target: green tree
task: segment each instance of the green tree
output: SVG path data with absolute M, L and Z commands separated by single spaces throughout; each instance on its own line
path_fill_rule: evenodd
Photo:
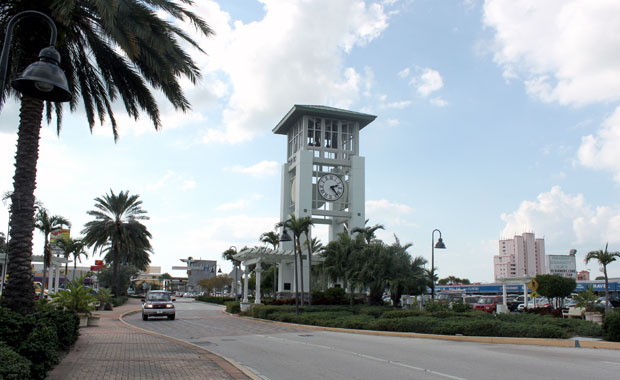
M 366 226 L 362 228 L 358 227 L 354 228 L 351 232 L 353 234 L 358 233 L 362 235 L 367 244 L 371 244 L 371 242 L 375 239 L 375 235 L 376 231 L 380 229 L 384 230 L 384 226 L 380 224 L 377 224 L 373 226 Z M 367 224 L 369 220 L 370 219 L 366 219 L 364 224 Z
M 230 261 L 233 265 L 233 269 L 235 272 L 235 276 L 233 289 L 234 295 L 235 300 L 237 300 L 238 292 L 237 288 L 238 284 L 237 274 L 240 270 L 240 261 L 235 260 L 234 256 L 238 253 L 236 246 L 232 246 L 225 250 L 222 254 L 222 258 Z
M 279 235 L 273 231 L 262 233 L 259 239 L 262 243 L 271 245 L 274 250 L 278 249 L 279 243 Z M 271 279 L 271 283 L 270 287 L 273 286 L 273 294 L 275 298 L 277 291 L 277 264 L 273 263 L 270 267 L 274 267 L 272 272 L 273 276 Z M 265 280 L 261 280 L 261 284 L 262 282 Z
M 312 259 L 313 255 L 322 252 L 323 246 L 319 239 L 315 237 L 316 238 L 309 239 L 308 231 L 306 231 L 306 240 L 304 244 L 308 251 L 309 271 L 309 295 L 308 304 L 312 306 L 312 297 L 313 281 L 312 276 L 313 272 Z
M 127 287 L 119 288 L 118 277 L 118 269 L 121 262 L 125 264 L 132 264 L 136 261 L 128 259 L 137 251 L 149 252 L 151 248 L 149 240 L 151 235 L 147 228 L 139 221 L 148 219 L 147 213 L 142 207 L 142 202 L 137 195 L 129 195 L 128 191 L 122 191 L 117 195 L 111 189 L 109 194 L 95 198 L 95 206 L 98 210 L 91 210 L 86 213 L 96 219 L 86 223 L 82 232 L 86 245 L 93 248 L 93 253 L 98 250 L 102 253 L 107 251 L 105 261 L 112 264 L 112 293 L 116 296 L 120 295 L 119 290 Z M 144 260 L 139 262 L 144 265 Z M 138 268 L 145 270 L 143 266 Z
M 120 265 L 116 274 L 114 275 L 112 266 L 106 266 L 103 270 L 98 273 L 98 279 L 100 287 L 111 288 L 115 285 L 123 291 L 116 293 L 112 289 L 112 293 L 115 296 L 124 295 L 126 291 L 131 285 L 131 279 L 136 277 L 139 273 L 139 269 L 130 265 Z
M 311 218 L 309 217 L 296 218 L 294 214 L 290 214 L 290 218 L 283 222 L 278 223 L 275 227 L 283 227 L 289 229 L 293 233 L 295 240 L 295 246 L 294 248 L 296 253 L 295 268 L 295 280 L 297 286 L 301 281 L 301 286 L 297 289 L 301 289 L 301 298 L 300 300 L 302 307 L 304 303 L 304 292 L 303 269 L 303 259 L 300 239 L 302 234 L 306 234 L 306 240 L 308 240 L 308 232 L 313 224 Z M 297 256 L 299 261 L 299 277 L 297 274 L 298 271 Z M 311 264 L 311 259 L 309 256 L 309 264 Z
M 448 276 L 448 277 L 438 280 L 438 284 L 445 285 L 449 284 L 450 285 L 463 285 L 470 284 L 470 281 L 467 279 L 463 279 L 453 276 Z
M 102 124 L 110 122 L 115 141 L 118 135 L 112 104 L 120 100 L 131 117 L 138 119 L 141 110 L 146 113 L 157 131 L 161 126 L 159 107 L 152 89 L 162 92 L 175 109 L 185 111 L 191 108 L 181 89 L 180 80 L 183 76 L 193 83 L 200 77 L 199 68 L 184 50 L 181 42 L 202 52 L 200 45 L 189 36 L 184 29 L 175 25 L 174 20 L 186 20 L 204 35 L 211 35 L 212 31 L 206 23 L 186 8 L 193 5 L 192 0 L 182 0 L 183 6 L 172 0 L 129 0 L 119 1 L 59 0 L 51 1 L 28 0 L 13 0 L 2 3 L 0 17 L 0 35 L 3 39 L 11 17 L 25 9 L 38 10 L 50 16 L 58 28 L 58 50 L 72 96 L 69 107 L 74 112 L 79 104 L 83 104 L 89 127 L 93 128 L 97 119 Z M 49 26 L 41 18 L 32 18 L 28 24 L 20 23 L 13 37 L 5 87 L 0 90 L 0 108 L 7 95 L 14 95 L 21 103 L 11 210 L 9 249 L 12 254 L 8 269 L 10 280 L 4 293 L 3 304 L 15 311 L 25 314 L 34 312 L 32 275 L 30 271 L 34 227 L 36 170 L 44 101 L 25 95 L 20 96 L 10 86 L 11 81 L 29 64 L 36 61 L 40 50 L 48 44 Z M 46 118 L 49 124 L 55 112 L 58 134 L 61 127 L 63 108 L 61 103 L 46 102 Z
M 81 238 L 72 239 L 71 237 L 60 239 L 58 242 L 59 247 L 63 250 L 63 255 L 66 260 L 65 271 L 65 284 L 67 284 L 68 263 L 68 259 L 73 256 L 74 265 L 72 277 L 72 280 L 75 280 L 76 265 L 78 260 L 79 260 L 81 264 L 81 258 L 82 254 L 86 259 L 88 256 L 84 249 L 85 245 Z
M 576 281 L 575 279 L 563 277 L 558 275 L 545 274 L 543 275 L 537 275 L 535 278 L 539 285 L 537 292 L 541 295 L 548 298 L 551 302 L 552 298 L 556 307 L 561 307 L 564 298 L 569 296 L 576 288 Z
M 162 289 L 167 289 L 169 288 L 164 285 L 166 285 L 166 281 L 168 281 L 172 279 L 172 276 L 168 273 L 163 273 L 163 274 L 159 276 L 159 280 L 161 284 L 162 282 Z
M 47 269 L 51 264 L 52 257 L 51 246 L 49 240 L 50 235 L 52 231 L 63 228 L 65 226 L 71 227 L 70 222 L 64 217 L 57 215 L 49 215 L 49 212 L 44 207 L 39 207 L 35 220 L 35 228 L 39 230 L 44 236 L 43 272 L 42 275 L 42 285 L 40 298 L 43 298 L 46 285 L 46 275 Z
M 606 244 L 605 250 L 592 251 L 587 254 L 585 258 L 585 262 L 587 265 L 589 261 L 594 259 L 598 261 L 602 269 L 605 281 L 605 289 L 606 309 L 610 309 L 609 294 L 609 286 L 607 270 L 607 265 L 617 260 L 616 258 L 620 257 L 620 252 L 608 252 L 608 244 Z
M 354 296 L 354 287 L 359 283 L 358 279 L 359 267 L 362 262 L 358 258 L 365 243 L 363 238 L 360 234 L 354 239 L 347 233 L 341 233 L 336 240 L 329 242 L 321 254 L 325 259 L 323 263 L 323 270 L 329 280 L 333 282 L 343 281 L 343 287 L 349 290 L 350 303 L 353 304 Z

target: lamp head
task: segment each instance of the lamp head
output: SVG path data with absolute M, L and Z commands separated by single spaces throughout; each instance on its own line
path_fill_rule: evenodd
M 282 233 L 279 238 L 279 241 L 282 242 L 292 241 L 292 240 L 286 229 L 287 228 L 284 228 Z
M 446 247 L 444 243 L 443 242 L 442 238 L 440 237 L 435 245 L 435 248 L 440 249 L 445 249 Z
M 39 54 L 39 61 L 31 64 L 12 82 L 13 88 L 25 95 L 48 101 L 57 102 L 66 102 L 71 100 L 71 94 L 68 88 L 68 82 L 66 77 L 59 65 L 61 57 L 54 47 L 50 46 L 41 50 Z

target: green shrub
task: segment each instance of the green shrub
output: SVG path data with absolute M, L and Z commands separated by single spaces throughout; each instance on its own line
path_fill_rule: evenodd
M 465 303 L 459 302 L 455 302 L 457 303 L 452 303 L 451 307 L 453 311 L 459 313 L 463 313 L 467 312 L 472 311 L 472 307 Z
M 21 343 L 16 352 L 28 359 L 31 363 L 30 370 L 30 378 L 34 380 L 45 379 L 47 372 L 58 362 L 57 348 L 59 344 L 56 332 L 50 327 L 45 322 L 36 323 L 34 327 L 28 335 L 25 341 Z
M 128 298 L 127 296 L 118 296 L 111 298 L 112 307 L 117 307 L 121 306 L 127 302 Z
M 334 288 L 330 288 L 325 291 L 325 297 L 329 299 L 336 300 L 342 300 L 346 298 L 346 293 L 344 288 L 332 287 Z
M 228 302 L 234 301 L 234 297 L 222 297 L 204 296 L 200 296 L 195 299 L 198 301 L 205 302 L 217 304 L 224 305 Z
M 428 304 L 424 305 L 425 310 L 429 312 L 448 311 L 450 310 L 449 304 L 445 303 L 437 302 L 429 302 Z
M 392 319 L 401 318 L 405 318 L 415 316 L 427 315 L 424 311 L 416 310 L 394 310 L 392 311 L 385 311 L 381 316 L 381 318 Z
M 25 323 L 27 322 L 24 316 L 9 309 L 1 307 L 0 310 L 0 340 L 4 342 L 15 350 L 19 345 L 22 342 L 26 339 L 28 332 L 32 329 L 33 319 L 28 320 L 31 323 Z
M 240 302 L 238 301 L 230 301 L 225 303 L 226 307 L 226 311 L 233 314 L 239 314 L 240 312 Z
M 603 339 L 609 341 L 620 342 L 620 311 L 608 311 L 603 320 L 602 331 Z
M 52 309 L 39 312 L 35 314 L 35 318 L 36 318 L 54 329 L 58 338 L 58 350 L 67 350 L 75 343 L 79 336 L 79 317 L 75 311 Z
M 356 309 L 358 310 L 356 314 L 361 314 L 373 316 L 374 318 L 378 318 L 382 316 L 381 315 L 387 311 L 389 311 L 393 310 L 393 307 L 389 306 L 363 306 Z
M 21 380 L 29 378 L 31 362 L 11 349 L 10 347 L 0 340 L 0 379 L 11 380 Z

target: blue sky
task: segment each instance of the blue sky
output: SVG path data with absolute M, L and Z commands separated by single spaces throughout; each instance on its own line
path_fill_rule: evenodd
M 136 121 L 124 116 L 122 104 L 115 108 L 122 135 L 115 145 L 107 123 L 89 132 L 83 110 L 65 116 L 61 133 L 57 136 L 53 125 L 43 126 L 36 195 L 53 214 L 63 215 L 73 222 L 72 236 L 77 238 L 95 198 L 111 190 L 139 194 L 151 218 L 147 223 L 154 237 L 152 262 L 168 272 L 186 256 L 217 260 L 228 246 L 255 246 L 261 233 L 271 230 L 279 217 L 280 165 L 285 161 L 285 138 L 270 131 L 294 104 L 323 104 L 377 115 L 377 120 L 361 131 L 360 152 L 366 159 L 366 214 L 372 224 L 385 225 L 378 237 L 391 244 L 395 233 L 403 243 L 413 243 L 410 254 L 430 258 L 432 229 L 440 228 L 447 248 L 435 254 L 440 278 L 453 275 L 484 283 L 493 279 L 493 255 L 497 255 L 499 239 L 529 230 L 546 239 L 547 254 L 564 254 L 576 247 L 578 270 L 590 268 L 594 277 L 600 274 L 597 263 L 583 264 L 587 251 L 603 249 L 607 241 L 611 251 L 620 251 L 620 151 L 616 148 L 620 142 L 620 4 L 616 1 L 558 0 L 554 1 L 480 0 L 413 1 L 279 0 L 221 2 L 200 0 L 193 9 L 212 26 L 217 34 L 210 38 L 197 37 L 208 56 L 189 49 L 201 67 L 204 78 L 195 86 L 184 82 L 184 89 L 194 108 L 188 114 L 176 113 L 159 93 L 164 129 L 156 133 L 146 117 Z M 0 117 L 0 191 L 11 190 L 18 112 L 16 102 L 8 102 Z M 620 277 L 619 261 L 609 266 L 610 276 Z M 7 207 L 0 207 L 0 227 L 7 224 Z M 35 254 L 42 251 L 42 236 L 35 232 Z

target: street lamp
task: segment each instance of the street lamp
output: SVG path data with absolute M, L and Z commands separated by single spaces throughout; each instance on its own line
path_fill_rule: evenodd
M 61 56 L 54 47 L 57 35 L 57 29 L 52 19 L 45 14 L 37 11 L 27 10 L 18 13 L 10 19 L 7 28 L 2 51 L 0 58 L 0 89 L 4 90 L 7 69 L 10 44 L 14 27 L 17 22 L 25 17 L 34 16 L 42 16 L 51 28 L 50 46 L 41 50 L 39 54 L 39 61 L 31 64 L 12 82 L 13 88 L 21 93 L 38 99 L 55 102 L 66 102 L 71 100 L 71 94 L 68 87 L 68 82 L 63 70 L 59 67 Z
M 446 247 L 444 243 L 443 242 L 441 235 L 441 231 L 438 229 L 434 229 L 432 233 L 432 243 L 431 272 L 432 288 L 431 286 L 432 294 L 432 298 L 434 301 L 435 289 L 435 277 L 434 256 L 434 250 L 435 248 L 440 249 L 445 249 Z M 439 232 L 439 238 L 437 242 L 436 244 L 434 236 L 435 232 Z
M 297 256 L 296 251 L 294 253 L 294 272 L 295 294 L 295 306 L 296 314 L 299 314 L 299 302 L 298 279 Z M 280 236 L 279 241 L 282 242 L 293 241 L 293 247 L 294 251 L 296 248 L 295 235 L 294 233 L 292 240 L 285 227 L 284 227 L 281 235 Z

